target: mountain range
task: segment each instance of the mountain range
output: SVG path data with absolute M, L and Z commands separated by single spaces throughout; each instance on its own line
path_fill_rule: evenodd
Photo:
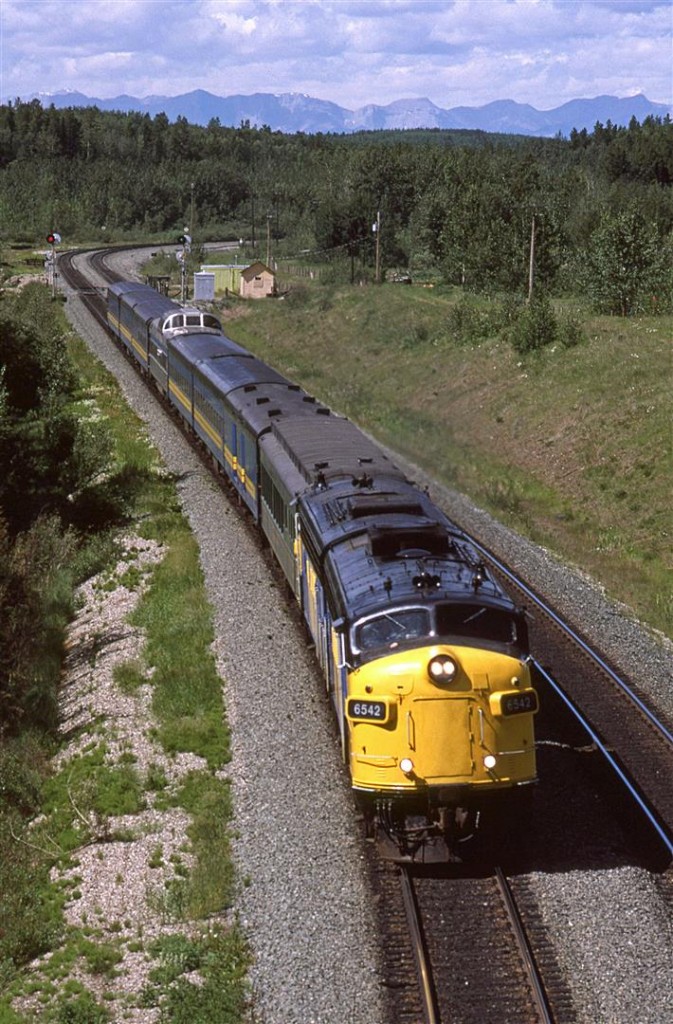
M 30 99 L 36 98 L 45 106 L 53 105 L 58 108 L 95 106 L 102 110 L 146 113 L 152 116 L 163 113 L 173 122 L 181 115 L 193 124 L 204 125 L 217 118 L 222 126 L 239 127 L 244 121 L 255 127 L 265 126 L 284 133 L 351 133 L 364 130 L 397 130 L 419 128 L 482 130 L 486 132 L 548 137 L 559 135 L 567 137 L 573 129 L 592 131 L 597 122 L 626 126 L 634 116 L 640 123 L 648 116 L 664 117 L 673 113 L 673 107 L 651 102 L 642 94 L 626 98 L 604 95 L 589 99 L 576 99 L 549 110 L 542 110 L 510 100 L 499 100 L 478 107 L 461 106 L 444 109 L 425 98 L 397 100 L 384 106 L 371 104 L 352 111 L 331 102 L 296 93 L 278 94 L 260 93 L 219 97 L 202 89 L 176 96 L 148 96 L 143 98 L 121 95 L 111 99 L 98 99 L 73 91 L 34 94 Z

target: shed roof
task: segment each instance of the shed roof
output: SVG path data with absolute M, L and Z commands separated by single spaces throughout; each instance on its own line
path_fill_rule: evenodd
M 275 272 L 272 270 L 265 264 L 259 261 L 255 261 L 247 267 L 243 268 L 240 275 L 247 281 L 263 273 L 267 273 L 273 277 L 275 277 Z

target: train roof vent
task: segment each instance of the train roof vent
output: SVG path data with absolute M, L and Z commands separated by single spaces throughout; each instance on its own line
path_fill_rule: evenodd
M 451 549 L 450 539 L 445 530 L 439 524 L 431 523 L 425 526 L 420 525 L 407 530 L 382 526 L 374 527 L 368 531 L 371 551 L 373 556 L 385 559 L 400 558 L 421 558 L 431 556 L 446 556 Z
M 283 413 L 282 412 L 281 408 L 275 407 L 277 408 L 272 408 L 268 410 L 268 416 L 271 417 L 279 416 Z
M 256 404 L 259 405 L 264 404 L 269 402 L 270 400 L 268 396 L 263 396 L 265 397 L 257 397 L 256 400 Z
M 314 396 L 306 395 L 302 398 L 302 402 L 315 404 L 316 400 Z
M 257 390 L 257 385 L 255 384 L 246 384 L 243 389 L 245 393 L 248 393 Z
M 424 516 L 424 509 L 419 502 L 388 494 L 369 494 L 371 495 L 355 496 L 351 497 L 348 502 L 351 518 L 360 518 L 373 515 L 386 514 L 392 514 L 416 516 Z

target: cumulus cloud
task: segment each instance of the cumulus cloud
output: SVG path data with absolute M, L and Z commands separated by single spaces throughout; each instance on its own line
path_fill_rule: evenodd
M 173 95 L 199 88 L 223 95 L 258 92 L 303 92 L 353 108 L 369 103 L 387 103 L 399 98 L 427 97 L 439 105 L 480 104 L 507 97 L 545 109 L 574 98 L 609 93 L 620 96 L 644 92 L 650 100 L 671 103 L 672 8 L 669 0 L 345 0 L 32 0 L 3 0 L 0 9 L 2 33 L 2 96 L 6 98 L 71 88 L 104 99 L 124 93 Z

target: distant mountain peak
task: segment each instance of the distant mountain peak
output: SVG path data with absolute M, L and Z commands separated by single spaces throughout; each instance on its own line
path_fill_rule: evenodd
M 550 137 L 557 135 L 568 136 L 572 130 L 592 130 L 597 122 L 627 126 L 634 116 L 639 122 L 648 116 L 664 117 L 673 114 L 673 107 L 651 102 L 641 93 L 622 98 L 607 95 L 569 100 L 554 109 L 543 110 L 508 99 L 492 101 L 482 106 L 439 107 L 426 97 L 401 98 L 386 105 L 368 104 L 352 111 L 330 101 L 295 92 L 274 94 L 262 93 L 221 97 L 202 89 L 172 97 L 156 95 L 139 98 L 123 95 L 110 99 L 90 98 L 70 88 L 52 93 L 42 93 L 27 97 L 61 108 L 71 106 L 95 106 L 103 110 L 136 111 L 153 116 L 163 112 L 172 122 L 180 116 L 195 124 L 205 125 L 217 118 L 221 125 L 236 127 L 246 121 L 256 126 L 267 125 L 273 130 L 288 133 L 349 133 L 364 130 L 445 129 L 479 130 L 486 132 Z

